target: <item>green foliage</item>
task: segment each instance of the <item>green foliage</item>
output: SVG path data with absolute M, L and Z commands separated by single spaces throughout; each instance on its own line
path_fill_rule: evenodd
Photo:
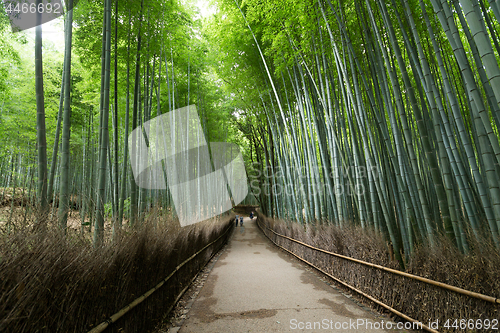
M 111 218 L 112 216 L 113 210 L 112 203 L 109 202 L 104 205 L 105 214 L 104 212 L 105 219 L 106 218 Z M 130 198 L 126 198 L 124 201 L 124 214 L 125 216 L 129 216 L 130 210 Z
M 25 41 L 21 38 L 14 38 L 10 32 L 4 32 L 7 41 L 11 41 L 9 55 L 11 55 L 7 70 L 8 74 L 5 79 L 5 87 L 2 103 L 3 107 L 0 126 L 4 138 L 2 149 L 18 151 L 26 151 L 30 145 L 34 146 L 36 142 L 36 115 L 34 65 L 34 41 L 26 37 Z M 57 112 L 59 97 L 60 73 L 62 66 L 60 53 L 49 47 L 44 50 L 44 74 L 45 80 L 44 84 L 45 96 L 46 124 L 49 135 L 48 143 L 52 142 Z
M 492 11 L 474 1 L 405 0 L 395 1 L 271 0 L 222 0 L 217 13 L 206 28 L 226 95 L 223 105 L 233 113 L 232 121 L 244 135 L 245 156 L 256 162 L 260 186 L 267 192 L 260 197 L 263 210 L 269 214 L 311 223 L 321 223 L 325 220 L 341 225 L 348 223 L 372 226 L 390 240 L 400 263 L 404 265 L 400 252 L 407 257 L 420 242 L 432 245 L 438 233 L 445 233 L 460 251 L 468 252 L 468 232 L 479 240 L 482 232 L 499 248 L 500 212 L 499 171 L 493 166 L 500 162 L 500 149 L 497 132 L 500 125 L 499 52 L 498 30 L 477 23 L 481 17 L 493 18 Z M 285 194 L 272 192 L 275 186 L 293 189 Z M 364 188 L 363 193 L 343 195 L 359 186 Z M 366 167 L 378 170 L 367 175 Z M 304 214 L 292 214 L 301 208 Z

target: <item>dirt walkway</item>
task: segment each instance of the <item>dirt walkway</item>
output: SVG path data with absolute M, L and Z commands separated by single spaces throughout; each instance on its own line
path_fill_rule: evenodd
M 170 329 L 169 332 L 190 333 L 206 333 L 272 332 L 409 332 L 396 329 L 396 325 L 387 318 L 378 315 L 367 309 L 362 307 L 321 280 L 304 265 L 276 248 L 262 233 L 256 225 L 255 221 L 245 217 L 244 226 L 236 228 L 228 246 L 217 262 L 187 315 L 181 328 Z M 386 328 L 388 324 L 394 326 L 392 330 Z

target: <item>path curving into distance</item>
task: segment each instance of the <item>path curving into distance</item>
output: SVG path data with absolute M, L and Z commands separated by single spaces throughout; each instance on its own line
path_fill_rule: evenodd
M 171 328 L 169 332 L 189 333 L 254 332 L 408 332 L 410 331 L 397 329 L 396 324 L 386 317 L 377 314 L 359 305 L 323 281 L 305 265 L 277 248 L 262 234 L 255 222 L 246 217 L 243 227 L 237 226 L 228 245 L 214 266 L 197 298 L 192 305 L 181 327 Z M 389 321 L 393 325 L 393 329 L 385 329 Z

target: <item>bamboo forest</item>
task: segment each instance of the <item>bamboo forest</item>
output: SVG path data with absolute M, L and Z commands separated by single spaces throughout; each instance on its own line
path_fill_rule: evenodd
M 0 332 L 228 332 L 354 331 L 439 332 L 480 332 L 500 329 L 500 1 L 490 0 L 3 0 L 0 15 Z M 318 294 L 324 288 L 344 298 L 338 304 Z M 297 300 L 288 305 L 285 296 L 297 289 Z M 301 302 L 318 300 L 320 307 L 303 307 Z M 299 291 L 307 282 L 315 286 L 312 291 Z

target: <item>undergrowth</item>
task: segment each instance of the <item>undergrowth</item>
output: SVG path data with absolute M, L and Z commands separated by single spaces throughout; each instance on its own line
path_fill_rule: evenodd
M 16 233 L 0 233 L 0 332 L 86 332 L 102 322 L 163 280 L 178 265 L 209 243 L 216 239 L 233 225 L 229 223 L 230 215 L 182 228 L 171 219 L 158 224 L 158 218 L 143 222 L 143 228 L 126 230 L 119 241 L 106 243 L 103 247 L 94 248 L 89 237 L 69 228 L 65 237 L 51 228 L 42 234 L 32 232 L 30 228 L 18 228 Z M 181 269 L 161 288 L 110 327 L 106 332 L 144 332 L 155 326 L 156 322 L 164 316 L 181 290 L 192 279 L 208 260 L 227 240 L 228 233 Z
M 278 236 L 263 228 L 267 236 L 280 245 L 335 277 L 426 325 L 430 322 L 439 322 L 439 332 L 464 331 L 450 327 L 446 329 L 444 325 L 449 318 L 450 326 L 455 319 L 491 320 L 500 318 L 500 305 L 467 296 L 432 285 L 319 252 L 308 248 Z M 417 247 L 406 266 L 406 272 L 416 275 L 478 293 L 500 298 L 500 253 L 493 248 L 480 244 L 471 244 L 471 248 L 481 249 L 466 255 L 461 253 L 442 236 L 435 247 L 423 246 Z M 393 258 L 390 248 L 381 236 L 360 227 L 306 226 L 271 219 L 259 214 L 258 218 L 261 224 L 277 232 L 315 247 L 357 259 L 395 269 L 399 269 L 399 264 Z M 385 308 L 372 304 L 382 312 Z

